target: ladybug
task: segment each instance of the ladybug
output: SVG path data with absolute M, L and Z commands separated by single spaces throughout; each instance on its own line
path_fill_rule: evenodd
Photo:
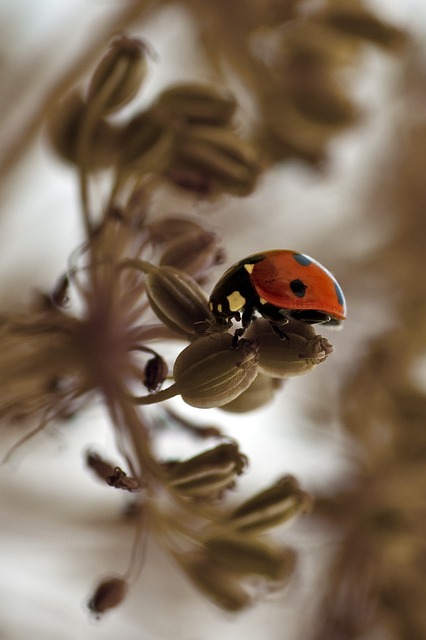
M 340 325 L 346 317 L 346 304 L 342 289 L 332 274 L 316 260 L 304 254 L 290 250 L 273 250 L 251 255 L 238 262 L 227 270 L 215 286 L 210 296 L 209 307 L 214 316 L 216 329 L 230 328 L 233 319 L 240 321 L 243 327 L 236 332 L 236 337 L 241 336 L 251 322 L 256 311 L 269 321 L 280 337 L 286 337 L 279 327 L 286 324 L 290 318 L 311 324 Z

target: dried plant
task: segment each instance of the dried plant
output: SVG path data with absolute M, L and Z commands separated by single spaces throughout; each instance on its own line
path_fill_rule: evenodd
M 338 75 L 356 57 L 362 41 L 399 52 L 406 36 L 374 16 L 358 1 L 314 3 L 292 0 L 277 2 L 202 3 L 182 0 L 181 4 L 192 16 L 204 51 L 223 84 L 188 82 L 166 87 L 148 107 L 140 108 L 135 98 L 143 86 L 153 53 L 152 45 L 139 38 L 122 35 L 114 38 L 85 83 L 71 88 L 79 67 L 47 97 L 40 112 L 47 117 L 48 136 L 54 154 L 73 166 L 79 178 L 83 243 L 71 256 L 69 266 L 51 293 L 40 294 L 30 308 L 1 316 L 0 416 L 17 424 L 35 425 L 17 444 L 29 439 L 51 422 L 70 417 L 95 397 L 104 403 L 117 438 L 121 462 L 110 462 L 94 451 L 87 452 L 86 465 L 108 486 L 133 494 L 136 554 L 150 535 L 157 539 L 200 591 L 225 610 L 239 611 L 288 582 L 295 566 L 296 551 L 270 536 L 270 530 L 310 509 L 311 499 L 294 477 L 286 475 L 236 506 L 226 499 L 249 462 L 237 443 L 216 427 L 199 428 L 161 403 L 179 395 L 191 407 L 244 412 L 263 406 L 275 396 L 283 380 L 309 372 L 332 352 L 331 344 L 303 322 L 289 321 L 284 340 L 263 320 L 256 321 L 244 336 L 236 341 L 229 326 L 217 327 L 205 294 L 212 269 L 225 260 L 221 240 L 201 218 L 185 215 L 163 216 L 155 205 L 155 197 L 169 188 L 199 199 L 224 203 L 226 198 L 252 195 L 262 173 L 292 157 L 317 167 L 326 157 L 328 142 L 360 116 Z M 155 437 L 164 418 L 199 437 L 216 438 L 215 445 L 186 460 L 160 459 L 155 452 Z M 120 576 L 103 578 L 90 601 L 89 608 L 97 615 L 121 603 L 138 573 L 133 565 Z M 122 25 L 130 25 L 168 2 L 130 2 L 122 15 Z M 253 114 L 242 125 L 237 97 L 227 87 L 235 75 L 251 101 Z M 348 385 L 347 421 L 362 423 L 355 412 L 364 408 L 359 381 Z M 3 170 L 11 168 L 24 139 L 38 123 L 38 115 L 6 151 Z M 341 572 L 361 568 L 345 559 Z M 158 405 L 158 413 L 144 411 L 147 405 Z M 385 345 L 379 343 L 375 352 L 379 359 Z M 377 365 L 377 359 L 368 361 L 367 370 Z M 383 478 L 376 490 L 386 490 Z M 405 393 L 400 410 L 408 405 Z

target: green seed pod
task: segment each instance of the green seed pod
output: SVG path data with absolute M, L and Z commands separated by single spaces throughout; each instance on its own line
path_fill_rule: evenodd
M 233 338 L 229 333 L 201 338 L 195 341 L 180 353 L 174 364 L 174 377 L 178 391 L 187 404 L 200 408 L 207 408 L 218 407 L 230 402 L 247 389 L 256 376 L 257 372 L 257 347 L 249 341 L 240 340 L 237 349 L 232 347 Z
M 173 331 L 188 338 L 204 334 L 211 321 L 211 314 L 208 308 L 206 296 L 198 284 L 189 274 L 169 266 L 153 267 L 147 275 L 145 281 L 148 298 L 153 311 L 164 324 Z
M 283 380 L 276 379 L 259 372 L 255 379 L 248 388 L 233 401 L 221 407 L 222 410 L 233 413 L 246 413 L 262 407 L 270 402 L 274 397 L 277 390 L 282 387 Z
M 260 171 L 260 165 L 258 157 L 253 147 L 248 143 L 242 140 L 230 129 L 220 127 L 194 126 L 184 132 L 178 140 L 173 164 L 167 174 L 173 181 L 175 176 L 177 183 L 185 187 L 184 179 L 186 171 L 193 182 L 197 183 L 197 179 L 202 188 L 214 193 L 223 191 L 238 195 L 247 195 L 252 192 Z
M 178 493 L 185 496 L 198 498 L 203 497 L 212 498 L 217 497 L 226 489 L 233 485 L 237 476 L 241 475 L 247 464 L 247 459 L 239 450 L 235 443 L 230 442 L 221 444 L 196 456 L 184 461 L 166 463 L 167 480 Z
M 98 113 L 104 115 L 118 110 L 131 101 L 138 92 L 147 72 L 147 45 L 139 39 L 122 36 L 112 42 L 110 48 L 98 65 L 93 75 L 88 89 L 87 100 L 88 105 L 93 106 Z
M 229 527 L 242 533 L 249 533 L 260 532 L 285 522 L 298 513 L 305 513 L 311 507 L 311 497 L 301 489 L 296 479 L 288 475 L 278 480 L 275 484 L 244 502 L 230 513 L 226 521 Z
M 172 86 L 161 93 L 154 107 L 164 117 L 167 113 L 174 119 L 178 119 L 191 124 L 204 124 L 214 126 L 223 126 L 229 123 L 236 109 L 236 102 L 232 95 L 220 92 L 214 86 L 196 83 L 187 83 Z
M 327 339 L 316 334 L 312 326 L 305 323 L 292 320 L 285 326 L 285 339 L 280 339 L 266 320 L 260 319 L 252 323 L 246 335 L 257 340 L 259 344 L 259 371 L 274 378 L 287 378 L 305 374 L 312 370 L 316 365 L 324 361 L 333 349 Z
M 73 164 L 77 164 L 79 160 L 78 155 L 79 138 L 87 112 L 87 107 L 81 95 L 74 91 L 60 102 L 48 122 L 48 134 L 51 145 L 60 158 Z M 90 138 L 87 143 L 88 155 L 88 169 L 101 169 L 111 164 L 117 149 L 117 133 L 114 127 L 107 122 L 100 119 L 95 122 L 93 126 L 87 134 Z
M 272 581 L 288 579 L 293 571 L 295 564 L 296 556 L 294 550 L 287 548 L 278 548 L 272 545 L 262 542 L 255 538 L 232 534 L 223 533 L 212 536 L 204 541 L 204 546 L 212 564 L 220 566 L 237 575 L 257 575 Z

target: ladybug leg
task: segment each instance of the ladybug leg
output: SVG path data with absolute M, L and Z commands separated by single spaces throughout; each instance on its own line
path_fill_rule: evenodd
M 250 305 L 247 305 L 242 314 L 241 319 L 242 326 L 234 332 L 232 343 L 232 348 L 237 348 L 239 339 L 243 336 L 248 327 L 251 323 L 253 319 L 254 311 L 254 307 Z

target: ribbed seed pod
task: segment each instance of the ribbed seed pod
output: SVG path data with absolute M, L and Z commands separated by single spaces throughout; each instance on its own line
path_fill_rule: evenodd
M 311 497 L 301 489 L 296 479 L 289 475 L 281 478 L 271 486 L 244 502 L 231 512 L 226 520 L 228 526 L 241 533 L 256 533 L 284 523 L 298 513 L 303 513 L 309 510 L 311 503 Z
M 186 337 L 191 337 L 204 334 L 211 321 L 211 314 L 208 308 L 206 296 L 196 281 L 188 274 L 183 271 L 167 266 L 153 267 L 146 277 L 146 288 L 149 301 L 153 311 L 166 326 L 177 333 Z
M 224 191 L 238 195 L 247 195 L 253 190 L 261 168 L 257 154 L 252 146 L 238 137 L 231 129 L 210 126 L 193 126 L 183 132 L 176 144 L 176 154 L 172 165 L 168 173 L 172 180 L 174 175 L 184 176 L 186 171 L 195 182 L 198 176 L 200 184 L 204 184 L 212 191 Z
M 204 540 L 204 546 L 212 564 L 221 566 L 237 575 L 257 575 L 270 580 L 283 580 L 289 578 L 294 569 L 296 556 L 292 549 L 275 547 L 271 544 L 266 544 L 255 537 L 250 537 L 222 532 Z
M 175 462 L 166 463 L 165 467 L 168 481 L 175 490 L 183 496 L 201 498 L 199 497 L 212 498 L 217 497 L 227 488 L 233 485 L 237 476 L 241 475 L 247 463 L 247 459 L 239 450 L 237 444 L 232 443 L 223 443 L 212 449 L 203 452 L 187 460 Z
M 283 379 L 276 379 L 259 372 L 254 380 L 248 388 L 233 401 L 221 407 L 222 410 L 233 413 L 246 413 L 262 407 L 270 402 L 274 397 L 276 391 L 282 387 Z
M 185 83 L 172 86 L 162 92 L 154 106 L 154 110 L 158 111 L 166 119 L 168 113 L 174 119 L 178 119 L 190 124 L 206 124 L 214 126 L 220 126 L 227 125 L 231 119 L 236 109 L 236 102 L 232 95 L 221 92 L 214 86 L 206 84 L 194 83 Z
M 257 372 L 257 346 L 246 340 L 239 340 L 238 349 L 232 347 L 233 340 L 231 335 L 227 334 L 220 335 L 208 336 L 196 340 L 180 353 L 175 362 L 173 373 L 177 388 L 183 399 L 187 404 L 200 408 L 207 408 L 218 407 L 230 402 L 247 389 L 256 376 Z
M 236 612 L 246 608 L 251 604 L 252 600 L 247 590 L 240 584 L 239 580 L 228 571 L 220 567 L 213 565 L 208 558 L 194 558 L 190 556 L 187 558 L 180 558 L 181 565 L 196 587 L 218 606 L 227 611 Z
M 90 106 L 96 103 L 97 111 L 101 114 L 106 114 L 116 111 L 131 101 L 139 90 L 146 76 L 147 70 L 147 45 L 140 39 L 121 36 L 113 41 L 109 49 L 100 62 L 95 70 L 90 83 L 87 95 L 87 101 Z
M 266 320 L 258 319 L 249 326 L 246 336 L 257 340 L 259 345 L 259 371 L 274 378 L 287 378 L 305 374 L 312 370 L 316 365 L 324 361 L 333 349 L 327 339 L 317 335 L 314 328 L 306 323 L 293 320 L 283 327 L 285 334 L 285 339 L 280 339 Z

